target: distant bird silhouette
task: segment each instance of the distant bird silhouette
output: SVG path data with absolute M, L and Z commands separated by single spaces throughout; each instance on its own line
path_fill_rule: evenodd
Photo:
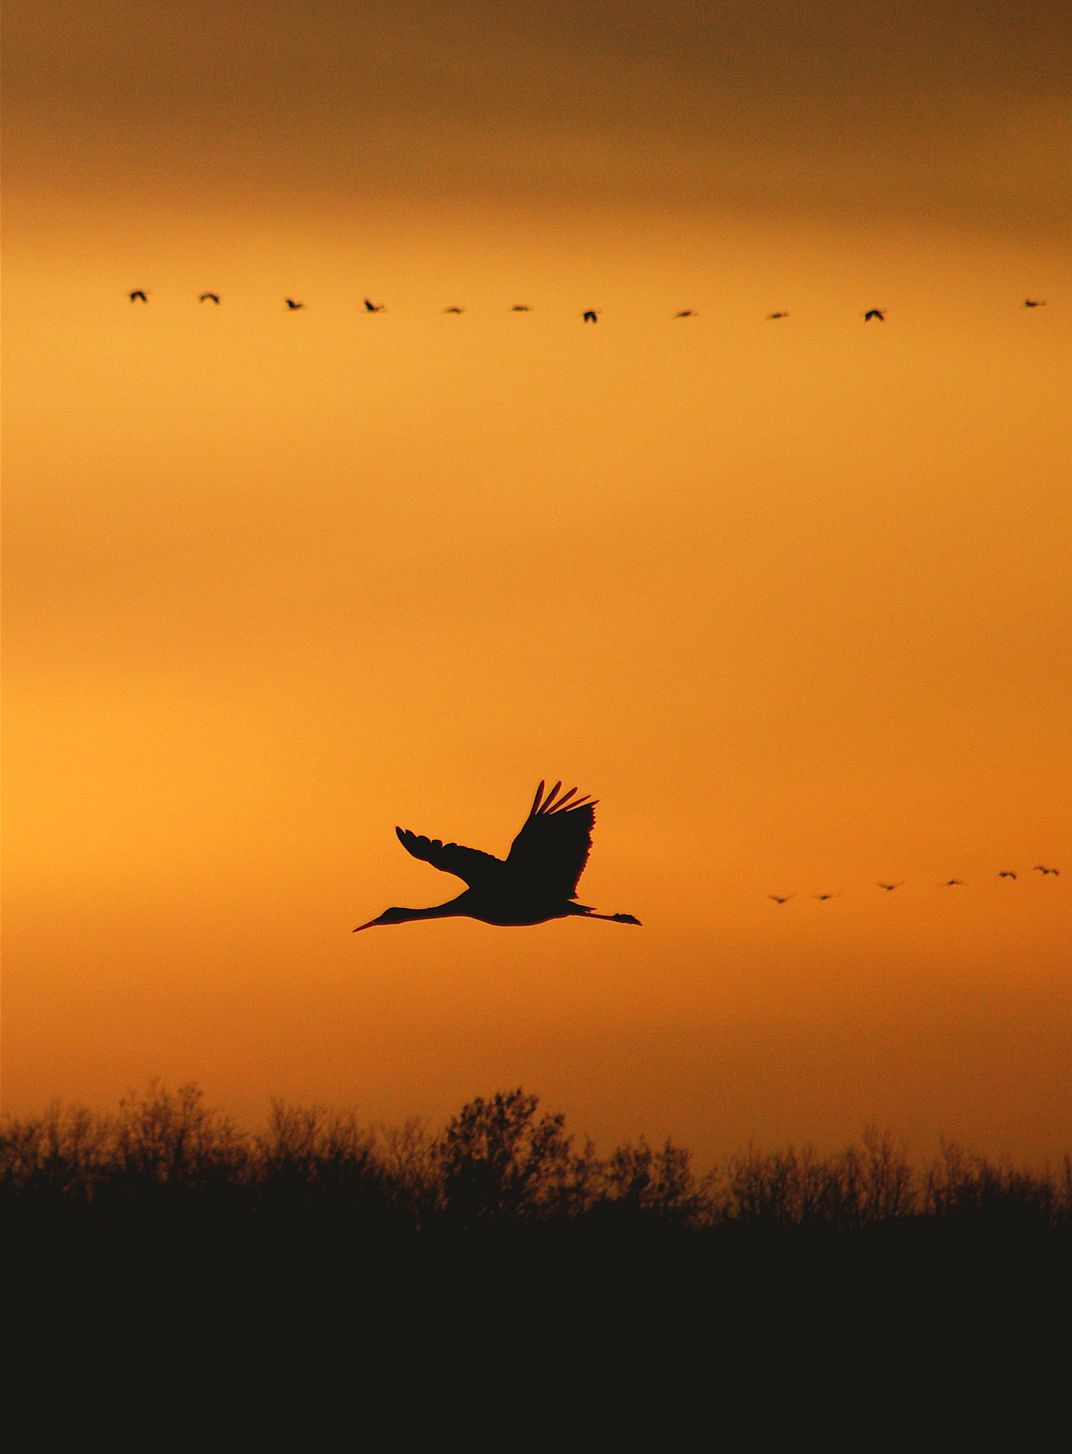
M 881 321 L 885 321 L 885 309 L 873 308 L 864 313 L 864 318 L 865 322 L 874 319 Z
M 887 892 L 891 892 L 903 885 L 907 881 L 898 881 L 900 882 L 892 883 L 880 882 L 876 885 Z
M 594 309 L 590 309 L 583 312 L 582 319 L 585 323 L 598 323 L 599 310 Z
M 1045 306 L 1047 300 L 1040 300 L 1025 298 L 1024 303 L 1024 308 L 1036 308 L 1040 306 Z
M 204 292 L 199 297 L 199 302 L 210 301 L 217 305 L 219 305 L 221 301 L 219 295 L 213 292 Z
M 375 304 L 367 297 L 363 300 L 365 309 L 368 313 L 377 313 L 385 310 L 385 305 L 381 304 Z
M 784 896 L 780 896 L 771 894 L 767 897 L 780 906 L 785 904 L 793 898 L 795 894 Z
M 1007 870 L 1003 870 L 997 872 L 997 877 L 1011 879 L 1015 881 L 1017 878 L 1017 874 L 1015 871 Z
M 298 310 L 304 308 L 305 306 L 303 302 L 295 301 L 288 297 L 285 300 L 286 306 L 288 310 Z
M 140 289 L 129 292 L 129 298 L 131 302 L 140 301 L 147 304 L 148 299 L 145 291 Z
M 966 886 L 964 881 L 952 878 L 951 879 L 943 882 L 940 886 L 944 887 L 961 886 Z
M 791 315 L 786 311 L 777 311 L 767 315 L 767 320 L 772 321 L 787 318 Z
M 1044 875 L 1051 875 L 1060 876 L 1060 870 L 1055 867 L 1049 867 L 1041 865 L 1034 866 L 1034 871 L 1038 871 Z
M 822 901 L 827 901 L 839 895 L 827 892 L 813 895 L 812 896 L 815 900 Z
M 424 909 L 393 907 L 353 931 L 414 920 L 464 916 L 499 926 L 527 926 L 562 917 L 577 916 L 637 925 L 641 922 L 631 914 L 597 914 L 593 908 L 575 902 L 576 885 L 589 857 L 595 802 L 587 797 L 576 798 L 576 787 L 560 795 L 560 781 L 547 794 L 541 780 L 528 816 L 504 861 L 483 852 L 453 843 L 444 844 L 396 827 L 398 839 L 410 854 L 464 880 L 470 887 L 448 903 Z
M 677 319 L 690 318 L 698 316 L 697 311 L 690 309 L 686 309 L 678 312 L 673 316 Z
M 465 311 L 462 307 L 454 306 L 444 308 L 443 312 L 446 314 L 453 314 L 460 315 Z
M 532 311 L 530 305 L 520 305 L 516 304 L 511 307 L 510 311 L 517 312 L 525 312 Z

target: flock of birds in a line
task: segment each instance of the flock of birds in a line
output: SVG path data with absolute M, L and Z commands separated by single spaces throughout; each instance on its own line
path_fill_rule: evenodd
M 908 880 L 893 882 L 878 881 L 876 885 L 879 889 L 889 893 L 904 886 Z M 1032 870 L 1044 876 L 1060 876 L 1060 868 L 1038 864 Z M 968 887 L 967 882 L 958 878 L 950 878 L 940 883 L 939 888 Z M 798 895 L 794 894 L 782 895 L 770 894 L 766 896 L 777 905 L 782 906 Z M 1016 870 L 1005 869 L 997 872 L 996 878 L 1015 881 L 1019 878 Z M 825 892 L 811 895 L 814 900 L 823 901 L 843 896 L 832 892 Z
M 866 310 L 862 315 L 865 322 L 876 321 L 885 321 L 887 309 L 874 307 Z M 598 308 L 587 308 L 579 316 L 583 323 L 597 324 L 602 310 Z M 374 302 L 367 297 L 362 300 L 364 311 L 370 314 L 386 312 L 386 304 Z M 218 306 L 221 302 L 220 294 L 207 290 L 199 295 L 199 303 L 210 302 Z M 148 290 L 134 289 L 128 295 L 131 302 L 148 303 Z M 283 302 L 287 311 L 297 311 L 306 308 L 305 302 L 286 297 Z M 672 314 L 674 319 L 687 319 L 699 317 L 698 311 L 687 307 Z M 1046 305 L 1047 299 L 1024 298 L 1024 308 L 1033 309 Z M 789 311 L 780 310 L 766 314 L 767 321 L 775 321 L 790 318 Z M 534 310 L 527 304 L 512 304 L 508 311 L 515 313 L 527 313 Z M 442 312 L 449 315 L 460 315 L 467 311 L 463 307 L 455 305 L 444 308 Z
M 445 843 L 396 826 L 395 833 L 408 854 L 466 882 L 467 890 L 447 903 L 424 908 L 392 907 L 352 931 L 413 921 L 466 916 L 496 926 L 529 926 L 559 918 L 572 917 L 594 918 L 640 926 L 641 921 L 629 913 L 602 914 L 576 901 L 577 884 L 589 857 L 596 802 L 573 788 L 563 793 L 559 781 L 547 793 L 541 780 L 527 816 L 505 860 L 456 843 Z M 1061 875 L 1057 867 L 1039 864 L 1033 869 L 1044 877 Z M 887 894 L 902 887 L 906 881 L 878 883 Z M 770 900 L 782 907 L 797 895 L 770 895 Z M 1017 871 L 1003 868 L 996 877 L 1016 881 Z M 823 902 L 841 895 L 826 891 L 810 896 Z M 961 880 L 951 877 L 940 886 L 947 888 L 967 885 Z

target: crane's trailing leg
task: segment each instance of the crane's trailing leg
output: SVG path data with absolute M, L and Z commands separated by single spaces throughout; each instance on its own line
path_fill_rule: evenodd
M 640 920 L 634 916 L 627 914 L 600 914 L 590 907 L 577 904 L 572 906 L 570 913 L 580 917 L 601 919 L 603 920 L 642 926 Z

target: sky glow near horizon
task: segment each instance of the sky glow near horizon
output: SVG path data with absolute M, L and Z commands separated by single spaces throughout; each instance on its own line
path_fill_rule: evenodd
M 104 1106 L 152 1076 L 201 1082 L 210 1101 L 253 1120 L 272 1097 L 356 1106 L 370 1120 L 441 1119 L 473 1096 L 521 1084 L 600 1142 L 672 1136 L 708 1161 L 746 1142 L 840 1144 L 874 1121 L 929 1151 L 940 1133 L 1018 1160 L 1059 1155 L 1072 1142 L 1072 531 L 1069 18 L 1057 5 L 854 6 L 459 4 L 285 4 L 15 3 L 5 7 L 5 1108 L 23 1112 L 56 1097 Z M 429 905 L 458 886 L 400 850 L 393 825 L 505 854 L 542 776 L 601 799 L 581 901 L 640 916 L 644 929 L 570 921 L 510 932 L 463 920 L 349 933 L 391 904 Z

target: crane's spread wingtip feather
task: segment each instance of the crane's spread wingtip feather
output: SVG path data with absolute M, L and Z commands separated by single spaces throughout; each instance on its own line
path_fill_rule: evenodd
M 542 811 L 545 814 L 556 812 L 562 807 L 564 800 L 560 793 L 561 784 L 556 784 L 556 788 L 549 798 L 545 801 Z
M 538 785 L 532 805 L 530 809 L 530 817 L 538 811 L 545 785 L 542 779 Z
M 594 803 L 586 796 L 569 802 L 569 799 L 576 790 L 574 788 L 568 796 L 559 800 L 554 806 L 553 810 L 556 814 L 561 810 L 568 812 L 572 812 L 576 809 L 587 807 L 593 807 Z

